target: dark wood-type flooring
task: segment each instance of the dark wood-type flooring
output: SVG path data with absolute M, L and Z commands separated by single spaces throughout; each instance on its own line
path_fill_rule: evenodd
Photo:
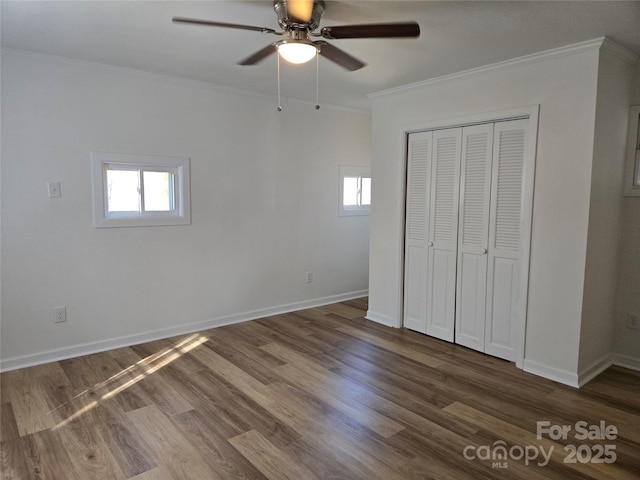
M 1 466 L 3 479 L 126 480 L 339 479 L 438 479 L 640 479 L 640 373 L 611 367 L 579 391 L 526 373 L 507 362 L 406 330 L 388 328 L 364 319 L 366 298 L 128 347 L 1 374 Z M 604 423 L 618 428 L 614 439 L 577 440 L 574 425 L 582 420 L 590 427 Z M 536 438 L 537 421 L 573 427 L 566 439 Z M 544 466 L 541 451 L 552 453 Z M 571 458 L 568 444 L 575 445 L 576 455 Z M 506 450 L 506 459 L 496 456 Z

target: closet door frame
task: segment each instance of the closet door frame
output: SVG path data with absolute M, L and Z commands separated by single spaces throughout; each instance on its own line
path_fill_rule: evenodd
M 404 167 L 404 173 L 399 191 L 401 198 L 399 204 L 402 210 L 401 215 L 402 222 L 399 229 L 400 254 L 397 260 L 398 264 L 398 295 L 401 300 L 398 305 L 397 320 L 393 326 L 403 327 L 404 302 L 405 256 L 404 248 L 405 242 L 405 230 L 407 170 L 407 161 L 408 135 L 417 132 L 470 126 L 479 124 L 521 119 L 529 119 L 526 135 L 527 140 L 525 148 L 525 162 L 523 174 L 523 199 L 522 206 L 520 248 L 520 271 L 526 273 L 520 276 L 518 288 L 521 296 L 517 309 L 514 313 L 513 326 L 516 340 L 515 351 L 515 363 L 518 368 L 524 368 L 524 362 L 530 255 L 535 169 L 539 110 L 539 104 L 509 109 L 435 120 L 427 120 L 406 125 L 401 127 L 398 133 L 403 139 L 402 159 Z

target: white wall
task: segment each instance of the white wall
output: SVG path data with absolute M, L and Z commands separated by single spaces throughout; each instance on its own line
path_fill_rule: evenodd
M 370 114 L 327 106 L 316 111 L 310 103 L 286 102 L 282 114 L 276 111 L 276 99 L 240 94 L 211 86 L 115 68 L 5 50 L 2 56 L 2 321 L 1 358 L 4 369 L 260 315 L 367 293 L 369 217 L 338 217 L 338 165 L 369 165 L 371 151 Z M 186 156 L 191 158 L 192 226 L 96 229 L 92 227 L 90 152 L 95 151 Z M 68 322 L 55 325 L 48 319 L 51 307 L 66 305 Z M 46 188 L 47 181 L 61 181 L 62 199 L 48 199 Z M 314 283 L 305 284 L 306 271 L 314 271 Z
M 601 49 L 599 63 L 591 193 L 582 322 L 580 340 L 579 371 L 581 376 L 589 377 L 608 365 L 608 358 L 614 350 L 615 315 L 622 213 L 622 192 L 632 74 L 632 67 L 628 62 L 606 49 Z
M 534 56 L 509 64 L 450 77 L 373 97 L 373 144 L 372 173 L 375 178 L 386 178 L 386 183 L 378 182 L 373 191 L 370 248 L 369 318 L 396 324 L 401 316 L 402 255 L 403 243 L 404 165 L 402 127 L 461 116 L 536 104 L 540 105 L 533 216 L 533 223 L 525 353 L 525 369 L 572 384 L 577 383 L 577 375 L 591 188 L 591 168 L 593 153 L 599 49 L 600 42 L 590 42 L 545 55 Z
M 626 320 L 627 312 L 640 313 L 640 197 L 623 197 L 623 206 L 620 249 L 620 257 L 618 283 L 618 307 L 616 311 L 616 327 L 615 350 L 620 357 L 619 362 L 640 369 L 640 331 L 626 328 Z M 640 105 L 640 66 L 636 66 L 630 105 Z

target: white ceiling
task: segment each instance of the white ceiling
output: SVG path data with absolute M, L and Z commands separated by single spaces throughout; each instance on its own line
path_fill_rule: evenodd
M 640 2 L 602 1 L 427 1 L 329 0 L 320 26 L 415 20 L 421 25 L 420 39 L 346 39 L 329 41 L 368 64 L 362 69 L 351 73 L 324 59 L 320 58 L 320 103 L 367 109 L 369 105 L 367 94 L 541 51 L 606 36 L 640 55 Z M 256 66 L 239 66 L 235 63 L 281 37 L 250 31 L 172 24 L 172 16 L 193 17 L 217 21 L 278 28 L 271 0 L 157 1 L 2 1 L 1 22 L 1 46 L 181 77 L 269 95 L 276 95 L 276 56 L 271 56 Z M 315 61 L 302 66 L 282 65 L 282 95 L 315 102 Z

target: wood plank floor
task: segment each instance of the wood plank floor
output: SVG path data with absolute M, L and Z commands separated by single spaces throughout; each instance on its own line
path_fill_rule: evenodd
M 3 479 L 125 480 L 350 479 L 625 479 L 640 478 L 640 373 L 612 367 L 579 391 L 523 372 L 507 362 L 406 330 L 388 328 L 363 319 L 368 304 L 365 298 L 140 345 L 9 372 L 1 374 L 1 466 Z M 575 425 L 583 420 L 593 436 L 601 421 L 618 428 L 614 438 L 581 440 Z M 552 433 L 563 425 L 572 426 L 565 439 L 545 433 L 537 438 L 537 421 L 547 421 Z

